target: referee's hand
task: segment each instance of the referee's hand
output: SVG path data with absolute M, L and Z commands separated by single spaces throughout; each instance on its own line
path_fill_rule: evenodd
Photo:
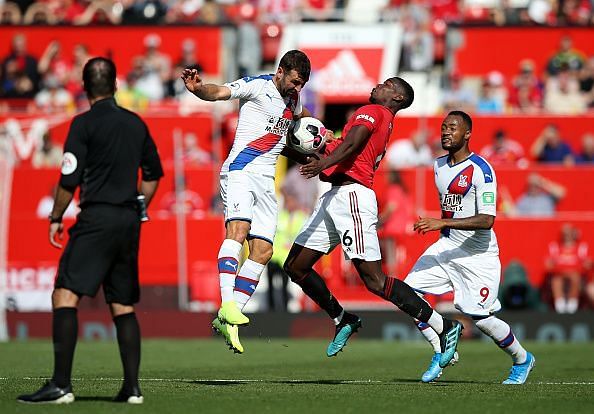
M 56 241 L 56 237 L 57 235 L 57 239 L 61 241 L 63 238 L 63 223 L 51 223 L 49 227 L 49 241 L 52 246 L 59 249 L 62 249 L 62 244 Z

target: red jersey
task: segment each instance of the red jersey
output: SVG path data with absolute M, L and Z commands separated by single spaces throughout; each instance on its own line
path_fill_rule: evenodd
M 386 152 L 386 148 L 392 131 L 394 115 L 391 111 L 382 105 L 374 104 L 370 104 L 361 107 L 352 115 L 345 126 L 341 137 L 327 144 L 325 151 L 326 156 L 332 152 L 347 136 L 352 127 L 359 125 L 363 125 L 372 133 L 365 144 L 357 153 L 335 165 L 324 170 L 320 175 L 321 181 L 331 181 L 332 176 L 339 175 L 345 175 L 365 186 L 371 188 L 373 184 L 374 174 Z

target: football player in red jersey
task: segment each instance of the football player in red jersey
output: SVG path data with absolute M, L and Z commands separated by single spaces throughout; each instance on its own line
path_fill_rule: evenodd
M 372 186 L 375 173 L 384 154 L 392 131 L 394 116 L 400 110 L 410 106 L 414 98 L 414 90 L 406 81 L 398 77 L 392 77 L 372 89 L 370 97 L 370 104 L 360 107 L 349 119 L 344 129 L 343 137 L 330 142 L 324 150 L 324 157 L 312 157 L 301 168 L 301 174 L 309 178 L 319 175 L 321 180 L 331 183 L 333 188 L 321 196 L 314 211 L 295 240 L 285 264 L 285 269 L 293 281 L 331 317 L 336 325 L 336 333 L 327 350 L 327 356 L 335 356 L 346 344 L 348 339 L 361 325 L 360 317 L 345 311 L 328 289 L 323 279 L 313 269 L 314 264 L 340 243 L 346 257 L 352 261 L 369 291 L 393 303 L 409 315 L 428 324 L 438 333 L 441 341 L 443 358 L 440 362 L 445 367 L 454 356 L 462 327 L 460 323 L 446 319 L 436 312 L 407 285 L 398 279 L 383 274 L 381 263 L 381 257 L 377 232 L 377 201 Z

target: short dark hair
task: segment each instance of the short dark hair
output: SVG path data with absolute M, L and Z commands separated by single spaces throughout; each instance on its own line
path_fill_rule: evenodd
M 459 110 L 455 110 L 448 113 L 448 116 L 457 116 L 462 118 L 467 127 L 468 131 L 472 131 L 472 120 L 470 116 L 465 112 Z
M 85 65 L 83 69 L 83 79 L 84 89 L 88 96 L 92 98 L 103 96 L 110 96 L 115 93 L 116 67 L 113 61 L 107 58 L 101 57 L 96 57 L 89 60 Z
M 407 108 L 411 106 L 414 100 L 414 90 L 410 84 L 403 79 L 399 77 L 393 77 L 387 80 L 391 82 L 396 86 L 397 92 L 403 95 L 404 99 L 401 103 L 400 109 Z
M 279 65 L 285 72 L 289 72 L 294 69 L 305 82 L 309 80 L 311 69 L 311 64 L 309 59 L 305 53 L 299 50 L 290 50 L 283 55 L 280 61 Z

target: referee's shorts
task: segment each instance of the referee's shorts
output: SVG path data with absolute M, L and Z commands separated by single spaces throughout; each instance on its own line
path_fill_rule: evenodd
M 75 225 L 69 229 L 69 240 L 60 259 L 55 287 L 68 289 L 80 296 L 95 296 L 100 286 L 103 287 L 106 302 L 131 305 L 139 301 L 140 293 L 138 275 L 138 256 L 140 232 L 140 222 L 137 210 L 131 207 L 125 207 L 102 204 L 96 204 L 84 208 L 77 217 Z

